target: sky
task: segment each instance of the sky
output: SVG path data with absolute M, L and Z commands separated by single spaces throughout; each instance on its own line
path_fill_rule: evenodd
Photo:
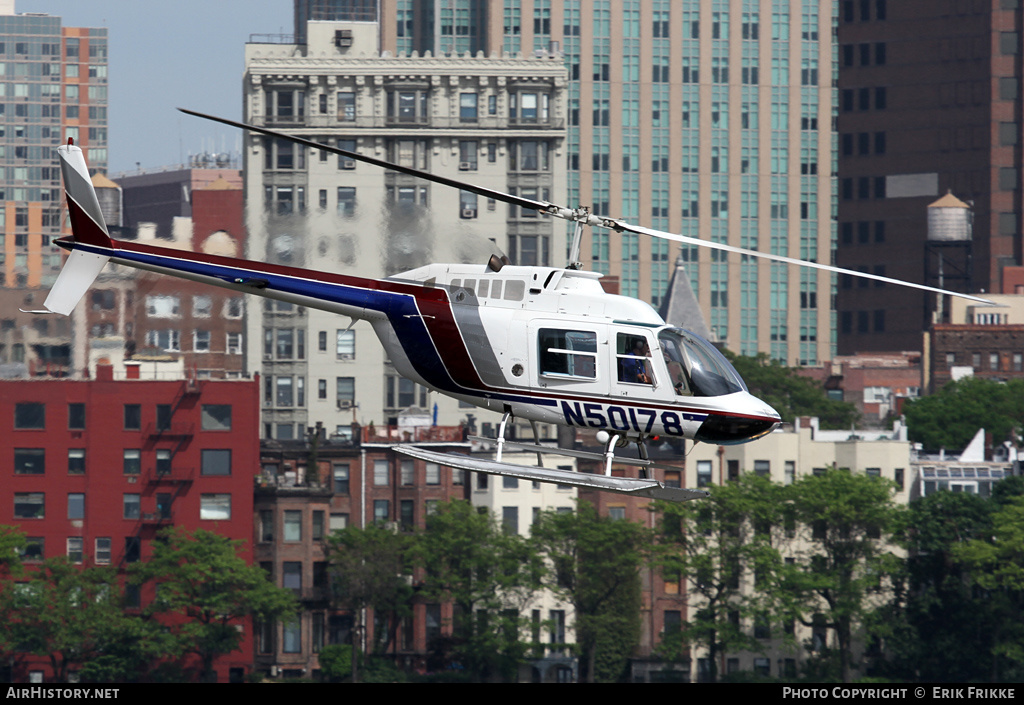
M 60 16 L 64 26 L 108 28 L 109 49 L 108 167 L 111 174 L 141 169 L 148 170 L 185 163 L 189 155 L 202 152 L 238 152 L 242 141 L 239 131 L 178 113 L 177 106 L 238 120 L 242 119 L 242 83 L 245 44 L 251 34 L 293 34 L 292 0 L 14 0 L 16 13 L 43 13 Z

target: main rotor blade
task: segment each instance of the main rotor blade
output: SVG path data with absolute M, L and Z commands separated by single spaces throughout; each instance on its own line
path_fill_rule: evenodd
M 530 199 L 478 186 L 408 167 L 398 165 L 372 157 L 293 135 L 183 108 L 177 108 L 181 112 L 204 119 L 314 148 L 387 169 L 476 194 L 512 205 L 533 210 L 566 220 L 615 230 L 619 232 L 630 232 L 733 253 L 864 278 L 941 294 L 954 296 L 985 304 L 994 305 L 992 301 L 966 294 L 882 276 L 789 257 L 756 251 L 634 225 L 615 219 L 591 214 L 585 209 L 571 209 L 548 202 Z
M 183 108 L 177 108 L 182 112 L 193 116 L 280 139 L 289 141 L 359 161 L 379 166 L 383 168 L 466 191 L 514 205 L 555 215 L 558 207 L 551 203 L 529 199 L 447 178 L 416 169 L 395 164 L 372 157 L 310 140 L 302 137 L 202 113 Z
M 980 297 L 869 273 L 857 271 L 811 261 L 792 258 L 690 237 L 623 223 L 620 223 L 620 228 L 625 231 L 638 233 L 688 244 L 697 245 L 726 252 L 761 258 L 779 262 L 864 278 L 941 294 L 955 296 L 988 305 L 996 305 L 992 301 Z

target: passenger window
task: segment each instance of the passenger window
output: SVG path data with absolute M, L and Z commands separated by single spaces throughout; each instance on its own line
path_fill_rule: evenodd
M 617 356 L 618 380 L 622 382 L 636 384 L 655 385 L 655 379 L 651 362 L 651 353 L 649 343 L 644 336 L 619 333 L 617 337 Z
M 541 329 L 539 333 L 540 371 L 542 375 L 592 379 L 596 379 L 597 343 L 596 333 L 585 331 L 572 331 L 552 329 Z

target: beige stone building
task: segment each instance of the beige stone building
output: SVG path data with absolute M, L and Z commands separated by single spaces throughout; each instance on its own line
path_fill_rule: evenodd
M 311 21 L 305 26 L 305 44 L 251 43 L 246 46 L 245 120 L 442 176 L 508 192 L 559 202 L 565 202 L 566 71 L 558 55 L 523 58 L 496 58 L 449 54 L 400 57 L 379 51 L 377 24 Z M 335 155 L 256 135 L 247 135 L 244 165 L 250 257 L 259 260 L 372 276 L 390 275 L 431 262 L 485 262 L 496 247 L 521 264 L 561 264 L 566 254 L 566 227 L 530 211 L 510 207 L 459 189 L 436 185 Z M 352 421 L 395 425 L 402 410 L 417 409 L 447 426 L 481 418 L 482 413 L 402 379 L 388 363 L 370 327 L 325 313 L 268 301 L 248 319 L 248 369 L 262 372 L 266 384 L 263 411 L 264 436 L 287 441 L 318 421 L 332 432 L 345 433 Z

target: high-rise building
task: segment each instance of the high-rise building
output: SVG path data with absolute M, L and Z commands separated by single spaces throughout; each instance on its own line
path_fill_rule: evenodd
M 949 192 L 970 207 L 970 280 L 975 291 L 1012 293 L 1024 259 L 1021 196 L 1022 161 L 1021 96 L 1021 3 L 998 0 L 967 2 L 914 0 L 897 2 L 844 0 L 838 4 L 839 142 L 838 263 L 845 267 L 938 286 L 938 272 L 944 271 L 944 287 L 965 290 L 968 282 L 962 256 L 937 262 L 939 251 L 928 251 L 928 208 Z M 837 300 L 839 352 L 922 350 L 922 332 L 931 322 L 935 295 L 901 291 L 896 296 L 893 287 L 841 277 Z
M 10 287 L 36 287 L 52 285 L 61 266 L 60 250 L 50 243 L 60 235 L 63 220 L 59 168 L 54 148 L 70 137 L 85 150 L 91 172 L 105 173 L 107 162 L 107 29 L 63 27 L 60 17 L 41 14 L 15 14 L 14 0 L 0 0 L 0 187 L 0 285 Z
M 382 49 L 400 54 L 477 50 L 511 56 L 561 51 L 568 71 L 567 202 L 654 228 L 783 255 L 829 262 L 834 240 L 834 4 L 808 0 L 506 0 L 477 15 L 480 29 L 469 29 L 476 3 L 471 0 L 380 0 Z M 825 273 L 718 254 L 708 250 L 595 229 L 585 235 L 583 258 L 586 266 L 620 279 L 620 293 L 661 304 L 677 259 L 683 259 L 712 334 L 733 351 L 750 355 L 761 352 L 791 364 L 811 364 L 834 356 L 833 276 Z M 477 45 L 466 45 L 473 31 L 478 33 Z
M 491 189 L 565 203 L 566 71 L 559 57 L 491 58 L 450 55 L 401 57 L 378 52 L 376 23 L 308 21 L 305 44 L 248 43 L 244 92 L 246 121 Z M 496 247 L 520 264 L 561 266 L 566 253 L 565 228 L 531 210 L 512 208 L 469 192 L 441 186 L 286 141 L 247 135 L 244 166 L 250 258 L 370 276 L 391 275 L 433 262 L 471 262 L 484 265 Z M 248 315 L 248 370 L 262 369 L 264 437 L 285 440 L 304 437 L 306 428 L 320 421 L 332 434 L 347 434 L 353 422 L 396 425 L 400 416 L 411 408 L 442 425 L 470 424 L 484 412 L 423 388 L 400 376 L 384 356 L 371 325 L 269 298 Z

